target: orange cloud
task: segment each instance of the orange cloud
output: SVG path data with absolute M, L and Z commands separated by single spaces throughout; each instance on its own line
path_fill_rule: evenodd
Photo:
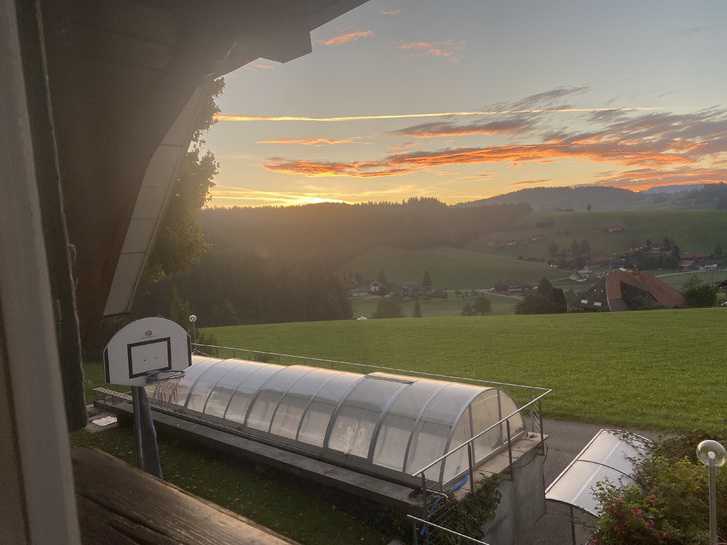
M 555 114 L 559 113 L 576 114 L 584 113 L 613 112 L 614 108 L 562 107 L 548 107 L 542 108 L 494 110 L 405 113 L 323 116 L 285 115 L 262 115 L 215 113 L 214 120 L 220 122 L 299 122 L 332 123 L 359 121 L 392 120 L 430 118 L 495 116 L 529 114 Z M 618 111 L 624 113 L 654 111 L 661 109 L 653 107 L 622 107 Z
M 367 30 L 365 31 L 355 31 L 333 37 L 326 40 L 321 40 L 316 43 L 326 46 L 337 46 L 347 44 L 362 39 L 370 38 L 374 36 L 374 32 Z
M 523 180 L 515 182 L 511 185 L 517 186 L 524 185 L 540 185 L 551 182 L 551 180 L 547 179 L 534 179 L 530 180 Z
M 523 162 L 543 162 L 557 159 L 580 158 L 600 162 L 617 162 L 628 165 L 678 165 L 694 162 L 690 158 L 679 154 L 658 152 L 620 145 L 616 143 L 602 143 L 586 145 L 575 145 L 562 142 L 550 142 L 541 144 L 507 145 L 476 148 L 458 148 L 427 152 L 416 152 L 391 155 L 379 160 L 346 162 L 323 162 L 290 160 L 275 158 L 263 164 L 270 171 L 294 175 L 317 176 L 379 177 L 407 174 L 419 170 L 449 165 L 482 164 L 504 162 L 516 163 Z
M 271 64 L 264 62 L 254 62 L 250 64 L 249 63 L 248 67 L 256 70 L 271 70 L 275 68 L 275 66 Z
M 424 53 L 434 57 L 454 58 L 455 53 L 463 48 L 463 44 L 460 42 L 453 42 L 449 41 L 445 42 L 437 42 L 417 41 L 415 42 L 406 42 L 399 45 L 399 49 Z
M 327 145 L 332 145 L 351 144 L 358 143 L 359 139 L 357 136 L 353 138 L 341 139 L 317 138 L 288 138 L 264 140 L 257 141 L 257 144 L 267 144 L 290 145 L 318 146 Z

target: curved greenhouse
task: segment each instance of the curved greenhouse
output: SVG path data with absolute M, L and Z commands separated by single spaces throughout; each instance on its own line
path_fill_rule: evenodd
M 297 365 L 287 366 L 234 359 L 223 359 L 195 356 L 192 365 L 182 377 L 147 387 L 150 399 L 157 408 L 194 417 L 256 439 L 389 479 L 411 482 L 418 471 L 444 454 L 516 410 L 516 405 L 505 393 L 495 388 L 382 373 L 361 374 Z M 428 480 L 442 484 L 450 483 L 468 470 L 467 448 L 463 448 L 426 472 Z M 474 462 L 480 464 L 507 446 L 504 424 L 478 438 L 474 445 Z M 523 418 L 517 413 L 510 420 L 511 437 L 515 438 L 524 432 Z

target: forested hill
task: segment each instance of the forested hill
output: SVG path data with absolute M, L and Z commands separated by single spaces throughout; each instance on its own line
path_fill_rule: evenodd
M 458 206 L 467 207 L 488 206 L 502 204 L 522 204 L 530 206 L 535 211 L 556 211 L 560 210 L 583 211 L 587 210 L 598 211 L 616 211 L 651 208 L 700 209 L 727 209 L 727 183 L 718 184 L 658 187 L 642 192 L 636 192 L 618 188 L 589 186 L 571 187 L 529 188 L 489 198 L 463 203 Z
M 642 194 L 622 189 L 607 187 L 557 187 L 553 188 L 529 188 L 485 199 L 460 204 L 464 207 L 504 204 L 525 204 L 538 211 L 571 210 L 586 210 L 590 205 L 593 210 L 600 211 L 623 210 L 637 207 L 649 202 Z
M 207 249 L 197 264 L 186 270 L 139 288 L 135 310 L 138 315 L 164 315 L 183 322 L 191 311 L 198 315 L 202 326 L 228 324 L 347 319 L 352 316 L 347 286 L 338 271 L 346 261 L 376 247 L 383 246 L 414 250 L 444 246 L 461 246 L 484 235 L 515 226 L 532 212 L 527 205 L 484 206 L 470 209 L 447 206 L 433 199 L 414 199 L 403 203 L 376 203 L 360 205 L 326 204 L 281 208 L 249 208 L 209 209 L 201 212 L 200 222 Z
M 335 204 L 322 204 L 280 208 L 236 208 L 203 210 L 200 221 L 206 239 L 214 252 L 252 253 L 259 256 L 295 259 L 306 258 L 323 258 L 330 264 L 337 264 L 378 246 L 384 246 L 415 249 L 443 246 L 461 246 L 486 234 L 513 226 L 532 212 L 528 205 L 500 205 L 468 208 L 448 206 L 434 199 L 411 199 L 403 203 Z

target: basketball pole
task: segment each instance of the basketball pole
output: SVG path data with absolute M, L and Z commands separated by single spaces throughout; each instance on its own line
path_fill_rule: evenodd
M 133 406 L 134 422 L 134 428 L 137 456 L 137 463 L 140 469 L 159 478 L 163 478 L 162 473 L 156 432 L 146 391 L 143 386 L 131 386 Z

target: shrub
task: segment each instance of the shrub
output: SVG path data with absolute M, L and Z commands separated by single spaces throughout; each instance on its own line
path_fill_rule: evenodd
M 718 288 L 714 286 L 706 283 L 688 287 L 684 293 L 687 304 L 691 307 L 711 307 L 716 304 Z
M 706 468 L 695 458 L 695 446 L 707 436 L 699 431 L 665 440 L 655 448 L 651 456 L 638 466 L 635 477 L 637 484 L 620 489 L 608 483 L 602 483 L 597 486 L 596 493 L 601 503 L 601 514 L 589 545 L 708 545 L 708 482 Z M 727 505 L 727 483 L 718 478 L 717 489 L 717 505 Z M 718 526 L 724 534 L 727 529 L 727 511 L 721 508 L 718 512 Z
M 384 297 L 379 299 L 376 310 L 372 318 L 398 318 L 404 316 L 400 299 L 396 297 Z

